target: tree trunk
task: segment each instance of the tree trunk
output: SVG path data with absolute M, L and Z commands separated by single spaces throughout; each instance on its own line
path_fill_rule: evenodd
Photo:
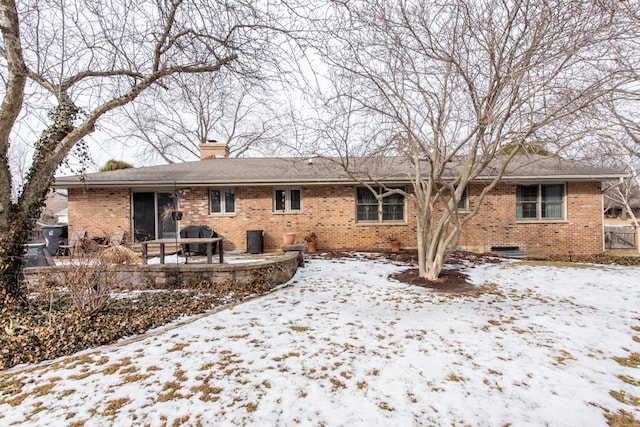
M 435 210 L 433 206 L 428 207 L 425 213 L 418 212 L 425 207 L 426 203 L 421 206 L 416 205 L 416 209 L 418 216 L 418 253 L 419 275 L 428 280 L 437 280 L 443 268 L 445 263 L 452 251 L 457 245 L 463 224 L 459 221 L 453 221 L 452 212 L 456 204 L 449 201 L 449 209 L 444 211 L 439 221 L 433 221 L 432 216 Z
M 22 303 L 26 301 L 24 290 L 24 275 L 23 270 L 25 259 L 26 244 L 28 241 L 34 226 L 33 222 L 18 213 L 18 205 L 14 204 L 10 207 L 9 217 L 11 226 L 10 230 L 3 230 L 3 239 L 0 240 L 0 303 L 4 305 L 14 302 Z
M 78 109 L 61 104 L 57 107 L 52 114 L 54 121 L 43 133 L 36 145 L 35 159 L 28 174 L 25 186 L 17 202 L 6 202 L 9 206 L 7 220 L 0 228 L 0 296 L 4 304 L 7 297 L 17 302 L 25 302 L 24 287 L 24 268 L 26 244 L 29 240 L 34 229 L 35 221 L 39 216 L 59 162 L 51 153 L 58 147 L 67 135 L 74 129 L 71 123 Z
M 426 218 L 422 221 L 419 215 L 418 220 L 417 234 L 418 248 L 418 258 L 419 276 L 429 280 L 437 280 L 447 258 L 446 247 L 442 243 L 439 238 L 433 235 L 431 228 L 433 224 L 431 219 L 426 217 L 430 216 L 430 213 L 422 216 Z

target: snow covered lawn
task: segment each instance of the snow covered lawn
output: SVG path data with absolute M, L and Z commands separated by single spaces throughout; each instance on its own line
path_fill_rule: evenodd
M 47 363 L 0 374 L 0 425 L 71 425 L 291 425 L 420 426 L 431 425 L 606 425 L 605 410 L 615 413 L 622 409 L 640 419 L 640 367 L 640 268 L 605 266 L 552 267 L 519 262 L 468 266 L 466 270 L 483 291 L 468 295 L 448 295 L 388 280 L 388 275 L 408 267 L 363 255 L 359 259 L 310 260 L 287 287 L 266 296 L 152 334 Z

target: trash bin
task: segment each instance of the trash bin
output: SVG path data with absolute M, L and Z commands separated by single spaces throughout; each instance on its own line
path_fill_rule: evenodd
M 38 267 L 45 266 L 49 265 L 47 258 L 50 255 L 45 247 L 45 243 L 29 243 L 25 245 L 27 249 L 25 267 Z
M 263 237 L 264 233 L 263 230 L 249 230 L 245 233 L 247 233 L 247 252 L 251 254 L 258 254 L 263 253 Z
M 54 256 L 58 254 L 58 250 L 61 242 L 68 238 L 68 225 L 64 224 L 58 224 L 54 225 L 46 225 L 42 226 L 42 234 L 45 240 L 46 244 L 46 248 L 50 254 L 54 255 Z

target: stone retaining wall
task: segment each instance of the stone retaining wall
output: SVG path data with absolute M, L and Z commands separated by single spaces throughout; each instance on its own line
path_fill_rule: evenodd
M 303 257 L 301 252 L 287 252 L 283 255 L 252 262 L 228 264 L 204 264 L 200 263 L 184 264 L 128 265 L 110 265 L 105 274 L 109 275 L 109 283 L 119 283 L 124 287 L 136 289 L 173 288 L 189 287 L 203 282 L 214 284 L 228 282 L 244 285 L 260 280 L 273 287 L 286 282 L 293 277 L 299 266 L 303 265 Z M 37 286 L 41 278 L 46 277 L 64 285 L 65 275 L 71 270 L 77 270 L 78 266 L 68 266 L 41 267 L 25 268 L 25 275 L 29 286 Z

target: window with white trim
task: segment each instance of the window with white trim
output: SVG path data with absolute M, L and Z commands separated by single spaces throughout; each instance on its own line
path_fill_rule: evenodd
M 209 195 L 210 201 L 210 214 L 231 214 L 235 213 L 235 201 L 236 203 L 235 188 L 221 188 L 219 189 L 210 189 Z
M 565 184 L 536 184 L 532 185 L 520 185 L 516 186 L 516 218 L 519 220 L 560 220 L 565 219 Z
M 401 194 L 391 194 L 381 199 L 376 199 L 376 195 L 382 195 L 386 190 L 381 187 L 373 187 L 375 194 L 370 191 L 368 187 L 358 187 L 356 190 L 356 222 L 363 223 L 392 222 L 405 222 L 405 197 Z
M 274 191 L 273 206 L 274 212 L 279 212 L 288 213 L 286 212 L 296 213 L 302 211 L 302 190 L 299 188 L 276 188 Z

